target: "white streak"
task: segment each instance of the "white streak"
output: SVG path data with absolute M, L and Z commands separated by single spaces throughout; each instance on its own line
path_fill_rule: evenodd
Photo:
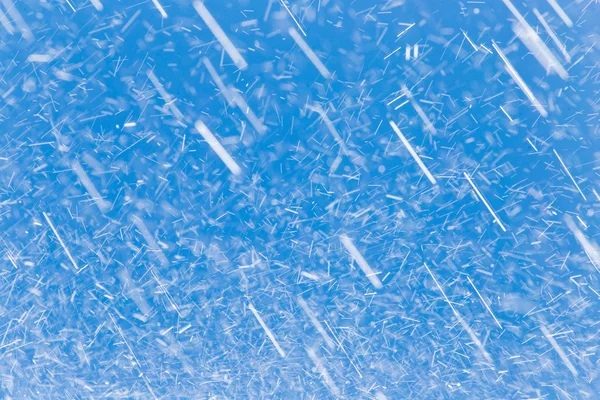
M 325 385 L 328 387 L 331 392 L 336 398 L 340 393 L 338 388 L 333 381 L 331 377 L 321 361 L 316 354 L 314 350 L 310 348 L 306 348 L 307 354 L 308 352 L 309 357 L 313 362 L 317 370 L 321 376 Z
M 547 0 L 550 5 L 558 15 L 568 27 L 572 27 L 573 26 L 573 22 L 571 20 L 568 16 L 556 1 L 557 0 Z
M 152 0 L 153 3 L 158 10 L 162 17 L 163 18 L 167 18 L 168 16 L 166 12 L 158 0 Z
M 175 99 L 173 99 L 169 93 L 167 93 L 163 86 L 152 70 L 148 70 L 147 74 L 149 78 L 169 108 L 172 114 L 180 121 L 184 120 L 184 116 L 180 111 L 175 104 Z
M 339 133 L 336 129 L 332 122 L 328 117 L 324 110 L 323 110 L 318 106 L 315 107 L 311 106 L 307 106 L 308 109 L 318 113 L 328 129 L 342 150 L 343 150 L 344 154 L 348 154 L 348 149 L 345 143 Z
M 600 268 L 600 251 L 595 243 L 589 240 L 581 231 L 569 215 L 565 215 L 565 221 L 568 227 L 571 231 L 590 259 L 590 260 L 598 271 Z
M 58 240 L 63 249 L 74 267 L 78 272 L 79 268 L 75 260 L 72 256 L 69 250 L 58 233 L 52 222 L 48 216 L 48 215 L 44 212 L 42 213 L 51 229 Z
M 31 42 L 34 38 L 34 36 L 17 9 L 15 4 L 11 4 L 11 0 L 2 0 L 2 2 L 7 11 L 7 13 L 11 16 L 17 27 L 21 32 L 22 36 L 28 41 Z
M 329 336 L 320 322 L 316 317 L 316 316 L 312 311 L 304 299 L 298 295 L 297 300 L 300 306 L 307 315 L 314 326 L 321 335 L 325 341 L 328 347 L 333 350 L 335 347 L 333 340 Z
M 474 332 L 468 325 L 449 300 L 442 288 L 435 277 L 432 273 L 427 264 L 424 264 L 425 267 L 434 281 L 437 287 L 443 296 L 443 297 L 452 310 L 454 314 L 463 328 L 467 331 L 471 339 L 479 349 L 483 356 L 488 362 L 492 362 L 491 358 L 489 354 L 486 350 L 481 342 Z
M 534 95 L 518 73 L 504 54 L 496 44 L 495 42 L 492 42 L 492 45 L 506 65 L 506 69 L 513 79 L 525 94 L 530 101 L 533 105 L 543 117 L 547 117 L 548 113 Z
M 233 44 L 205 6 L 204 6 L 203 2 L 196 0 L 193 5 L 200 16 L 231 58 L 236 66 L 241 70 L 245 70 L 248 65 L 238 50 Z
M 571 58 L 564 45 L 560 41 L 555 33 L 546 21 L 542 14 L 538 10 L 534 8 L 533 11 L 536 16 L 541 23 L 544 28 L 555 44 L 559 49 L 567 62 L 571 62 Z
M 210 61 L 207 57 L 203 57 L 202 61 L 214 81 L 221 92 L 221 93 L 225 98 L 230 106 L 234 106 L 234 100 L 232 96 L 229 92 L 229 89 L 227 88 Z
M 111 205 L 108 201 L 104 200 L 82 167 L 78 160 L 71 161 L 71 166 L 78 178 L 81 183 L 85 188 L 103 214 L 111 210 Z
M 280 3 L 284 6 L 286 10 L 298 27 L 302 33 L 305 37 L 307 36 L 297 20 L 283 0 L 280 0 Z
M 483 298 L 478 290 L 474 284 L 471 280 L 469 276 L 467 276 L 467 278 L 469 282 L 479 297 L 481 301 L 484 305 L 493 318 L 496 324 L 502 329 L 502 326 L 495 316 L 486 302 Z
M 411 92 L 407 87 L 407 86 L 403 84 L 402 89 L 403 92 L 410 101 L 413 106 L 417 112 L 417 113 L 424 123 L 427 130 L 431 133 L 435 134 L 436 130 L 435 128 L 421 107 L 415 100 Z
M 583 193 L 575 180 L 561 158 L 556 151 L 556 150 L 553 149 L 554 152 L 562 166 L 566 172 L 581 195 L 586 202 L 587 200 L 587 199 Z
M 363 257 L 355 246 L 352 241 L 348 236 L 344 235 L 340 235 L 340 240 L 351 256 L 357 263 L 361 269 L 375 288 L 380 289 L 383 287 L 382 283 L 376 274 L 372 269 L 367 262 Z
M 218 141 L 214 135 L 202 121 L 198 120 L 195 124 L 196 129 L 203 137 L 212 149 L 229 169 L 234 175 L 241 175 L 241 169 L 235 161 Z
M 101 11 L 103 10 L 103 6 L 100 0 L 90 0 L 90 1 L 94 7 L 97 11 Z
M 523 29 L 519 30 L 513 28 L 516 34 L 526 46 L 538 61 L 548 72 L 554 70 L 561 78 L 566 79 L 568 78 L 568 74 L 564 68 L 552 53 L 533 28 L 527 22 L 510 0 L 503 0 L 504 3 L 515 17 Z
M 285 352 L 280 346 L 270 329 L 268 328 L 263 320 L 255 308 L 252 303 L 249 303 L 248 307 L 252 312 L 267 335 L 277 350 L 280 355 L 284 358 L 286 357 L 286 353 Z
M 265 134 L 267 132 L 267 128 L 264 125 L 254 113 L 250 108 L 241 94 L 233 87 L 229 85 L 228 92 L 232 99 L 234 103 L 239 107 L 255 130 L 261 134 Z
M 568 358 L 562 349 L 544 325 L 541 325 L 540 328 L 545 337 L 550 343 L 561 359 L 566 366 L 573 375 L 574 377 L 578 377 L 578 372 Z
M 169 265 L 169 261 L 164 254 L 153 236 L 148 229 L 143 220 L 139 217 L 135 215 L 131 215 L 131 219 L 142 235 L 146 241 L 151 251 L 156 252 L 158 258 L 162 265 L 166 266 Z
M 322 76 L 326 79 L 331 79 L 331 74 L 326 67 L 317 56 L 295 29 L 291 27 L 288 32 L 292 38 L 313 64 L 317 69 Z
M 403 144 L 407 149 L 413 158 L 417 163 L 423 172 L 432 184 L 436 185 L 437 183 L 435 178 L 424 164 L 419 156 L 408 141 L 404 136 L 397 125 L 393 121 L 389 121 L 390 125 L 395 132 L 398 136 Z
M 494 219 L 499 225 L 501 229 L 506 233 L 506 229 L 503 224 L 498 217 L 486 200 L 481 193 L 467 173 L 465 171 L 464 175 L 476 193 L 480 200 L 484 203 L 486 207 L 492 215 Z
M 9 19 L 6 17 L 5 13 L 0 10 L 0 22 L 9 34 L 14 34 L 14 28 L 11 23 Z

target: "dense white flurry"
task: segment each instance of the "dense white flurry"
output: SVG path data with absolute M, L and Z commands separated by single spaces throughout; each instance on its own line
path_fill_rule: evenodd
M 596 0 L 230 0 L 0 0 L 0 284 L 0 397 L 7 399 L 467 399 L 599 399 L 600 393 L 600 6 Z

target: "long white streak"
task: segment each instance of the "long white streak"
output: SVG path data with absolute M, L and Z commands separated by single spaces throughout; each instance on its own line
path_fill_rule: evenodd
M 432 184 L 436 185 L 437 183 L 435 178 L 424 164 L 419 156 L 408 141 L 404 136 L 397 125 L 393 121 L 389 121 L 390 125 L 395 132 L 398 136 L 403 144 L 407 149 L 413 158 L 417 163 L 423 172 Z
M 568 78 L 568 73 L 552 53 L 533 28 L 529 24 L 510 0 L 503 0 L 504 3 L 518 21 L 523 29 L 522 31 L 515 31 L 516 34 L 522 41 L 538 61 L 547 71 L 554 70 L 561 78 L 566 79 Z
M 154 270 L 154 267 L 149 267 L 151 274 L 160 288 L 167 298 L 171 305 L 178 315 L 179 317 L 183 317 L 182 316 L 177 305 L 176 305 L 174 300 L 168 291 L 167 287 L 161 282 L 158 276 Z
M 225 98 L 230 106 L 234 106 L 234 100 L 228 89 L 218 74 L 214 67 L 210 61 L 207 57 L 203 57 L 202 61 L 214 81 L 221 92 L 221 93 Z
M 167 18 L 168 16 L 166 12 L 158 0 L 152 0 L 153 3 L 158 10 L 162 17 L 163 18 Z
M 568 358 L 562 349 L 544 325 L 541 325 L 540 328 L 542 332 L 545 337 L 550 343 L 561 359 L 569 370 L 573 374 L 574 378 L 578 376 L 578 372 Z
M 249 303 L 248 307 L 252 312 L 267 335 L 277 350 L 280 355 L 284 358 L 286 357 L 286 353 L 285 352 L 280 346 L 270 329 L 268 328 L 263 320 L 255 308 L 252 303 Z
M 141 218 L 137 216 L 132 214 L 131 219 L 142 235 L 147 243 L 151 251 L 156 252 L 159 260 L 163 266 L 168 266 L 169 262 L 164 254 L 153 236 L 148 229 L 144 222 Z
M 238 164 L 235 161 L 229 154 L 205 124 L 201 121 L 197 120 L 195 124 L 195 128 L 202 136 L 212 149 L 219 157 L 228 168 L 234 175 L 240 175 L 242 171 Z
M 312 311 L 304 299 L 298 295 L 297 300 L 300 306 L 307 315 L 312 323 L 323 338 L 328 347 L 333 350 L 335 347 L 333 340 L 329 336 L 320 322 L 316 317 L 316 316 Z
M 234 103 L 239 107 L 255 130 L 261 134 L 265 134 L 267 131 L 267 129 L 257 116 L 254 113 L 250 108 L 241 94 L 233 87 L 229 85 L 228 89 Z
M 307 354 L 308 352 L 309 357 L 313 362 L 317 370 L 321 376 L 325 385 L 326 385 L 335 397 L 339 396 L 340 392 L 337 386 L 336 386 L 328 372 L 319 358 L 316 354 L 314 350 L 310 348 L 306 348 Z
M 90 1 L 94 7 L 97 11 L 101 11 L 103 10 L 103 6 L 100 0 L 90 0 Z
M 587 201 L 587 199 L 583 193 L 573 177 L 561 158 L 556 151 L 556 150 L 553 149 L 554 152 L 562 166 L 570 178 L 585 201 Z
M 82 167 L 78 160 L 71 161 L 71 166 L 78 178 L 81 183 L 85 188 L 92 198 L 102 213 L 110 211 L 111 206 L 110 202 L 104 200 Z
M 69 250 L 58 233 L 52 222 L 48 216 L 48 215 L 44 212 L 42 213 L 51 229 L 58 240 L 63 249 L 74 267 L 78 272 L 79 268 L 75 260 L 72 256 Z
M 477 46 L 473 43 L 471 39 L 470 39 L 465 31 L 461 29 L 462 32 L 464 36 L 476 52 L 477 51 L 479 50 Z
M 238 50 L 233 44 L 205 6 L 202 1 L 195 0 L 193 4 L 196 10 L 200 16 L 231 58 L 238 69 L 244 70 L 249 66 Z
M 22 36 L 28 41 L 31 42 L 34 38 L 34 36 L 17 9 L 15 4 L 11 4 L 11 0 L 2 0 L 2 2 L 7 11 L 7 13 L 11 16 L 17 27 L 21 32 Z
M 522 41 L 536 59 L 544 68 L 548 74 L 553 71 L 556 72 L 565 81 L 568 77 L 568 73 L 559 61 L 550 50 L 535 31 L 529 25 L 525 27 L 517 25 L 513 25 L 513 30 L 518 38 Z
M 292 38 L 313 64 L 317 69 L 322 76 L 326 79 L 331 79 L 331 74 L 315 53 L 313 51 L 299 34 L 295 28 L 291 27 L 287 30 Z
M 154 399 L 158 399 L 149 383 L 149 382 L 143 373 L 142 366 L 139 360 L 133 350 L 129 342 L 126 338 L 122 330 L 113 316 L 110 313 L 108 314 L 119 334 L 132 356 L 135 361 L 135 367 L 137 368 L 144 380 L 148 389 L 152 395 Z
M 495 42 L 492 42 L 492 45 L 499 55 L 505 64 L 507 71 L 533 105 L 543 117 L 547 117 L 548 113 L 534 95 L 518 73 L 514 68 L 510 62 Z
M 169 108 L 172 114 L 180 121 L 184 121 L 184 116 L 180 111 L 175 104 L 175 99 L 172 98 L 170 94 L 166 91 L 161 83 L 152 70 L 148 70 L 147 74 L 149 78 Z
M 283 0 L 280 0 L 280 3 L 284 6 L 286 10 L 298 27 L 302 33 L 305 37 L 307 36 L 306 34 L 295 17 L 291 11 L 288 7 Z
M 318 106 L 315 107 L 311 106 L 307 106 L 307 108 L 319 114 L 330 132 L 342 150 L 343 150 L 344 154 L 348 154 L 348 149 L 345 143 L 339 133 L 336 129 L 332 122 L 328 117 L 324 110 L 323 110 Z
M 492 359 L 475 333 L 469 326 L 458 311 L 454 308 L 442 288 L 433 274 L 426 263 L 423 264 L 434 281 L 438 289 L 441 293 L 443 297 L 452 310 L 454 314 L 463 328 L 469 335 L 471 339 L 479 349 L 483 356 L 488 362 L 492 362 Z
M 559 49 L 568 63 L 572 60 L 570 55 L 553 30 L 546 21 L 542 14 L 534 7 L 533 11 L 536 16 L 541 23 L 544 28 L 555 44 Z
M 550 5 L 558 15 L 568 27 L 572 27 L 573 23 L 569 17 L 555 0 L 547 0 Z
M 413 107 L 417 112 L 417 113 L 424 123 L 427 130 L 431 133 L 435 134 L 436 130 L 432 123 L 427 116 L 420 105 L 415 101 L 413 96 L 410 90 L 405 86 L 407 85 L 402 84 L 402 91 L 410 101 Z
M 506 232 L 506 229 L 503 224 L 498 217 L 486 200 L 476 186 L 472 180 L 466 172 L 464 172 L 464 175 L 480 199 L 485 205 L 494 218 L 495 220 L 503 231 Z
M 573 220 L 568 214 L 564 218 L 568 228 L 569 228 L 590 259 L 597 270 L 600 269 L 600 251 L 595 243 L 589 240 L 581 231 L 577 226 Z
M 108 314 L 116 329 L 124 343 L 130 352 L 135 362 L 136 367 L 141 368 L 141 364 L 139 360 L 135 354 L 133 350 L 125 336 L 122 330 L 110 312 L 109 314 Z
M 434 282 L 438 288 L 445 300 L 452 310 L 455 315 L 459 315 L 458 311 L 454 308 L 452 304 L 449 300 L 435 277 L 432 273 L 427 264 L 425 263 L 423 264 L 434 281 Z
M 462 317 L 460 314 L 456 315 L 456 316 L 464 330 L 466 330 L 469 335 L 471 339 L 479 349 L 483 356 L 487 361 L 491 363 L 492 361 L 491 357 L 475 333 L 472 329 Z
M 376 274 L 369 265 L 355 246 L 352 241 L 348 236 L 344 235 L 340 235 L 340 240 L 351 256 L 357 263 L 361 269 L 375 288 L 380 289 L 383 287 L 382 283 Z
M 485 300 L 483 298 L 478 290 L 474 284 L 471 280 L 469 276 L 467 276 L 467 278 L 469 282 L 479 297 L 481 301 L 484 305 L 493 318 L 496 324 L 502 329 L 502 325 L 500 323 L 497 319 Z
M 2 11 L 0 9 L 0 22 L 9 34 L 14 34 L 14 28 L 11 23 L 10 21 Z

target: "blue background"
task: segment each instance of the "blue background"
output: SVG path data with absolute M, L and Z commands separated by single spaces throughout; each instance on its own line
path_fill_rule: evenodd
M 286 1 L 307 34 L 304 39 L 334 75 L 325 80 L 287 32 L 295 23 L 279 1 L 205 1 L 206 6 L 249 64 L 240 72 L 188 1 L 160 0 L 169 16 L 164 20 L 152 2 L 104 0 L 101 13 L 88 1 L 70 0 L 72 7 L 61 1 L 16 1 L 14 5 L 33 34 L 32 41 L 23 37 L 10 14 L 14 35 L 1 28 L 0 247 L 0 390 L 6 398 L 335 398 L 306 349 L 313 349 L 343 398 L 389 399 L 458 398 L 598 398 L 599 386 L 600 273 L 564 221 L 570 217 L 590 242 L 597 241 L 599 202 L 599 8 L 594 2 L 559 1 L 575 25 L 568 28 L 545 0 L 513 3 L 570 73 L 566 81 L 546 71 L 513 32 L 514 17 L 502 1 L 472 2 L 420 1 Z M 233 85 L 268 129 L 264 136 L 255 131 L 240 108 L 228 104 L 201 61 L 207 56 L 227 86 Z M 201 118 L 243 170 L 234 177 L 193 126 Z M 491 41 L 496 42 L 549 113 L 543 119 L 507 72 Z M 340 234 L 348 235 L 384 284 L 382 289 L 374 288 L 340 242 Z M 76 159 L 112 209 L 103 215 L 71 167 Z M 438 181 L 430 184 L 388 123 L 394 120 Z M 490 354 L 487 361 L 446 301 L 424 266 L 426 262 L 451 303 Z M 437 130 L 430 133 L 410 102 L 395 110 L 404 83 Z M 179 122 L 149 79 L 146 71 L 153 70 L 186 119 Z M 532 11 L 538 9 L 572 56 L 567 63 Z M 303 297 L 336 345 L 329 348 L 297 301 Z M 309 108 L 317 106 L 325 110 L 349 151 L 344 153 L 318 114 Z M 463 175 L 469 175 L 507 228 L 502 231 Z M 287 355 L 282 358 L 249 308 L 252 303 Z M 577 372 L 575 377 L 542 332 L 545 326 Z M 42 213 L 48 216 L 80 269 L 74 267 Z M 167 260 L 145 238 L 134 218 L 142 220 Z M 405 46 L 419 45 L 419 58 L 405 60 Z M 581 196 L 553 151 L 557 151 L 587 199 Z M 29 62 L 30 54 L 51 54 L 50 63 Z M 472 281 L 500 323 L 498 327 L 468 280 Z M 475 51 L 462 31 L 479 47 Z

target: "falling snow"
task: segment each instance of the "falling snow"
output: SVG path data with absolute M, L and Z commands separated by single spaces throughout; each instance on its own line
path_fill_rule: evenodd
M 0 118 L 4 132 L 0 140 L 0 394 L 7 399 L 83 399 L 94 398 L 171 399 L 598 399 L 600 391 L 600 6 L 596 0 L 499 0 L 465 1 L 419 0 L 147 0 L 0 0 Z

